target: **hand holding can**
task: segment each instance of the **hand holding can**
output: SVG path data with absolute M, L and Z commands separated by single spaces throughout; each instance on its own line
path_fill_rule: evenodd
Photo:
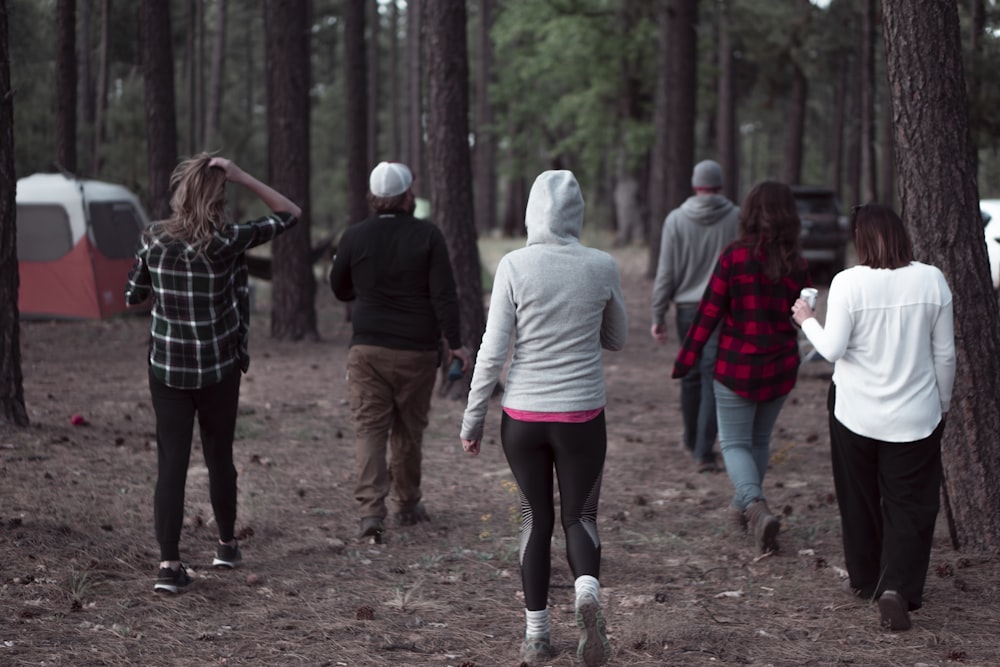
M 806 287 L 801 290 L 800 294 L 800 298 L 806 302 L 812 310 L 815 310 L 818 291 L 816 288 Z

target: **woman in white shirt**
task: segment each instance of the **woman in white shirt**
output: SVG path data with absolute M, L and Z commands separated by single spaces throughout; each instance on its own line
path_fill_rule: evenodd
M 828 399 L 832 466 L 841 520 L 850 591 L 859 597 L 878 600 L 882 626 L 895 631 L 910 629 L 909 611 L 920 608 L 937 514 L 942 473 L 940 443 L 955 376 L 952 294 L 940 269 L 913 260 L 912 245 L 900 217 L 889 207 L 871 204 L 854 209 L 853 226 L 859 265 L 839 273 L 830 284 L 825 327 L 820 325 L 808 304 L 800 298 L 792 308 L 793 316 L 817 351 L 835 366 Z

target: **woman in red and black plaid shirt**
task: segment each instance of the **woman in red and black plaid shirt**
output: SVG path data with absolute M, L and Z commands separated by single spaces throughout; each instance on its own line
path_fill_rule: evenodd
M 727 247 L 720 256 L 691 327 L 678 354 L 672 376 L 678 378 L 691 371 L 715 326 L 721 326 L 714 380 L 720 443 L 725 465 L 735 491 L 730 511 L 733 520 L 743 531 L 749 527 L 762 553 L 776 550 L 780 523 L 768 508 L 761 486 L 769 461 L 771 433 L 785 399 L 795 385 L 799 360 L 797 331 L 788 315 L 802 288 L 811 284 L 798 242 L 801 224 L 792 191 L 786 184 L 765 181 L 753 188 L 742 205 L 739 238 Z

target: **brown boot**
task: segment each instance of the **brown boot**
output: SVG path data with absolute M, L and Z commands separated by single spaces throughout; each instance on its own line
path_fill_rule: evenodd
M 745 512 L 739 508 L 733 505 L 730 505 L 727 510 L 728 522 L 732 529 L 741 534 L 746 534 L 747 530 L 748 522 Z
M 780 522 L 771 512 L 763 499 L 758 499 L 750 504 L 745 513 L 749 524 L 749 528 L 762 553 L 777 552 L 778 546 L 776 538 L 780 529 Z

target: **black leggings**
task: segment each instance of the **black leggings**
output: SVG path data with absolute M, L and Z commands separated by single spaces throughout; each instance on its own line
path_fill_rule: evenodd
M 199 424 L 202 448 L 209 475 L 210 498 L 221 541 L 233 539 L 237 508 L 237 472 L 233 462 L 233 443 L 237 415 L 241 374 L 239 368 L 235 368 L 219 382 L 199 389 L 188 390 L 172 388 L 164 384 L 149 371 L 149 382 L 156 421 L 158 471 L 154 497 L 154 517 L 155 529 L 162 561 L 179 560 L 179 541 L 183 523 L 185 488 L 196 416 Z
M 503 413 L 501 425 L 501 438 L 504 452 L 520 491 L 521 521 L 519 557 L 526 609 L 533 611 L 547 608 L 551 561 L 551 539 L 554 526 L 553 465 L 558 479 L 561 502 L 561 520 L 566 538 L 567 558 L 574 577 L 589 575 L 599 579 L 601 547 L 597 531 L 596 518 L 607 443 L 605 416 L 603 410 L 596 418 L 584 423 L 534 422 L 519 421 Z

